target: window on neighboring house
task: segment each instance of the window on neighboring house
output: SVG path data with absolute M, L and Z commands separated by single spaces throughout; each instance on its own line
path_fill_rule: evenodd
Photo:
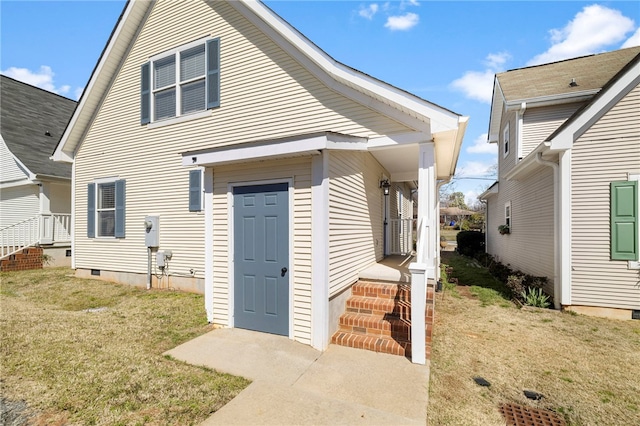
M 512 222 L 512 214 L 511 203 L 510 201 L 506 203 L 505 204 L 505 225 L 506 225 L 510 228 L 511 228 Z
M 510 133 L 509 124 L 508 121 L 503 131 L 503 157 L 505 157 L 509 154 L 510 144 Z
M 88 184 L 87 197 L 88 204 L 87 211 L 87 236 L 90 238 L 100 237 L 125 238 L 125 180 L 108 180 Z
M 220 106 L 220 39 L 210 39 L 210 40 L 194 42 L 172 51 L 168 54 L 160 54 L 141 66 L 141 124 L 182 116 Z
M 625 260 L 636 263 L 639 259 L 639 241 L 640 236 L 638 228 L 639 212 L 638 214 L 639 207 L 638 180 L 630 180 L 628 181 L 616 181 L 610 183 L 610 233 L 611 239 L 610 244 L 611 260 Z

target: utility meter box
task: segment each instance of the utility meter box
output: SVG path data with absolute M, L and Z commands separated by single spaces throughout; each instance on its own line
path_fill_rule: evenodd
M 145 224 L 145 243 L 146 247 L 155 248 L 159 247 L 159 216 L 146 216 L 144 226 Z

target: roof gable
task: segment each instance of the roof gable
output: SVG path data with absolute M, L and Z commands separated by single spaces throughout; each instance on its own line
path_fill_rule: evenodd
M 339 63 L 331 58 L 260 2 L 250 1 L 230 1 L 228 4 L 256 26 L 267 36 L 328 87 L 359 103 L 390 117 L 413 128 L 417 128 L 427 134 L 433 134 L 437 144 L 440 137 L 445 145 L 451 138 L 459 145 L 464 131 L 458 131 L 464 118 L 455 113 L 410 94 Z M 82 140 L 123 61 L 150 15 L 154 2 L 130 1 L 127 5 L 93 74 L 78 108 L 67 129 L 54 155 L 55 160 L 72 161 Z
M 69 165 L 54 162 L 50 158 L 76 106 L 76 102 L 58 95 L 18 81 L 0 74 L 0 91 L 2 95 L 0 125 L 0 133 L 7 147 L 11 152 L 32 174 L 63 178 L 71 178 L 71 169 Z

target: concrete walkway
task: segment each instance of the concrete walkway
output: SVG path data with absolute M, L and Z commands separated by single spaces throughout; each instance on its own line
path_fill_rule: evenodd
M 283 425 L 362 424 L 426 425 L 429 371 L 428 366 L 417 365 L 402 357 L 332 345 L 323 353 L 284 337 L 238 329 L 217 329 L 177 347 L 166 354 L 191 364 L 206 366 L 215 370 L 252 379 L 252 384 L 203 423 L 203 425 L 256 425 Z

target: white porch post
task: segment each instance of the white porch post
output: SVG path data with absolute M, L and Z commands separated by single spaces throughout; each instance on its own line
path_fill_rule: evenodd
M 311 293 L 312 300 L 311 323 L 311 345 L 318 350 L 323 351 L 328 347 L 329 339 L 329 251 L 329 184 L 328 165 L 329 157 L 326 151 L 322 151 L 320 155 L 312 156 L 312 243 L 311 247 L 312 269 L 312 284 Z
M 53 241 L 53 216 L 51 215 L 50 204 L 50 188 L 49 183 L 41 182 L 39 185 L 39 209 L 40 213 L 39 224 L 39 242 L 45 244 L 51 244 Z
M 426 364 L 426 306 L 427 284 L 428 279 L 435 280 L 435 275 L 437 256 L 435 239 L 437 234 L 436 194 L 435 163 L 435 146 L 433 142 L 420 143 L 419 154 L 418 199 L 418 211 L 417 262 L 410 265 L 411 278 L 411 329 L 412 363 Z
M 214 301 L 213 292 L 214 294 L 213 263 L 213 207 L 213 168 L 208 167 L 204 169 L 204 219 L 205 239 L 204 243 L 205 247 L 204 254 L 205 259 L 204 264 L 205 286 L 204 291 L 205 295 L 205 308 L 208 322 L 211 323 L 214 321 Z

